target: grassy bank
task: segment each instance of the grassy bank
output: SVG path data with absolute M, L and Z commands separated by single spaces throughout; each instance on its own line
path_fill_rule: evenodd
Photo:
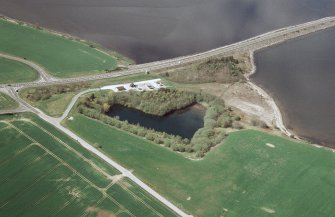
M 121 214 L 127 214 L 124 216 L 177 216 L 158 201 L 139 188 L 136 184 L 125 178 L 118 177 L 118 171 L 82 147 L 73 140 L 35 116 L 28 114 L 17 116 L 0 116 L 0 156 L 1 162 L 0 171 L 1 175 L 0 198 L 0 210 L 1 216 L 51 216 L 69 216 L 73 217 L 88 216 L 123 216 Z
M 23 23 L 17 24 L 0 19 L 0 52 L 6 53 L 27 59 L 40 65 L 46 69 L 51 74 L 58 77 L 69 77 L 81 75 L 85 75 L 102 72 L 106 70 L 112 70 L 116 69 L 118 65 L 118 61 L 122 61 L 121 57 L 112 56 L 100 51 L 93 46 L 64 36 L 53 34 L 41 28 L 24 24 Z M 123 64 L 127 63 L 123 60 Z
M 28 66 L 22 63 L 4 58 L 0 58 L 0 84 L 17 83 L 22 82 L 26 82 L 35 80 L 38 78 L 38 74 L 35 70 Z
M 213 149 L 203 160 L 197 161 L 188 160 L 180 155 L 142 139 L 82 116 L 75 116 L 73 121 L 67 121 L 66 125 L 76 133 L 90 142 L 101 146 L 103 151 L 115 160 L 130 169 L 143 180 L 158 191 L 196 216 L 215 216 L 236 217 L 247 216 L 251 217 L 272 216 L 286 217 L 291 216 L 300 217 L 331 216 L 335 215 L 332 202 L 335 198 L 335 176 L 333 164 L 335 160 L 335 154 L 328 151 L 256 131 L 249 130 L 231 133 L 224 144 Z
M 0 92 L 0 110 L 15 109 L 17 106 L 18 108 L 18 103 L 17 103 L 10 97 L 6 94 Z

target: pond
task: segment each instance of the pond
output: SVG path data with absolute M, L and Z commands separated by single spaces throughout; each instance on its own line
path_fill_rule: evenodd
M 118 116 L 120 120 L 124 121 L 126 120 L 132 124 L 138 124 L 144 127 L 153 129 L 157 131 L 164 132 L 174 135 L 178 135 L 184 138 L 191 139 L 196 131 L 204 126 L 204 120 L 203 120 L 206 110 L 203 106 L 198 104 L 173 112 L 164 116 L 160 116 L 150 115 L 138 110 L 130 108 L 120 105 L 113 105 L 111 110 L 106 114 L 112 117 Z

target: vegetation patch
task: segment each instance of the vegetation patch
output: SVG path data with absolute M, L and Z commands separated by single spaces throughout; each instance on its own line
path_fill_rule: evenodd
M 67 121 L 66 125 L 83 138 L 92 143 L 103 146 L 102 151 L 126 167 L 133 169 L 136 175 L 157 191 L 195 216 L 217 216 L 234 217 L 245 216 L 254 217 L 275 215 L 279 217 L 293 216 L 298 217 L 305 217 L 326 216 L 335 216 L 335 211 L 331 202 L 335 200 L 335 176 L 333 163 L 335 159 L 334 153 L 326 150 L 279 137 L 252 130 L 244 130 L 232 133 L 226 138 L 224 144 L 218 146 L 210 152 L 201 160 L 191 160 L 164 148 L 154 145 L 146 140 L 109 126 L 81 115 L 75 115 L 73 121 Z M 267 143 L 275 145 L 277 148 L 268 148 Z M 274 210 L 274 214 L 268 212 Z M 267 208 L 265 213 L 263 207 Z
M 0 110 L 6 110 L 13 109 L 17 107 L 18 107 L 18 103 L 6 94 L 0 92 Z
M 78 93 L 87 89 L 100 87 L 104 85 L 108 85 L 129 82 L 133 82 L 139 80 L 146 80 L 151 79 L 156 77 L 149 75 L 133 75 L 131 76 L 114 78 L 87 82 L 80 82 L 68 84 L 62 84 L 46 86 L 38 87 L 32 87 L 24 89 L 19 92 L 21 98 L 22 98 L 35 107 L 40 109 L 48 115 L 57 117 L 62 115 L 66 109 L 73 97 Z
M 240 81 L 245 80 L 244 75 L 243 77 L 245 65 L 244 61 L 237 59 L 232 56 L 228 57 L 216 57 L 210 58 L 204 61 L 200 61 L 195 63 L 190 63 L 179 66 L 160 72 L 160 75 L 164 77 L 169 80 L 182 83 L 207 83 L 211 82 L 226 83 L 231 83 Z
M 36 63 L 43 67 L 51 74 L 58 77 L 67 77 L 97 73 L 105 71 L 108 72 L 117 68 L 120 57 L 117 58 L 110 55 L 95 48 L 94 46 L 67 36 L 52 34 L 48 31 L 36 26 L 29 25 L 24 23 L 17 24 L 0 18 L 0 52 L 6 53 L 26 59 Z
M 19 62 L 0 57 L 0 84 L 7 84 L 12 83 L 27 82 L 35 80 L 38 78 L 38 73 L 33 69 L 27 65 L 24 64 Z
M 139 193 L 139 187 L 129 180 L 113 182 L 113 177 L 120 175 L 118 171 L 57 130 L 34 115 L 25 114 L 12 116 L 0 116 L 0 157 L 1 161 L 0 212 L 3 216 L 47 216 L 51 213 L 55 216 L 69 216 L 73 217 L 92 216 L 92 211 L 96 210 L 101 213 L 127 213 L 131 216 L 166 216 L 170 217 L 177 216 L 162 204 L 143 191 Z M 128 189 L 123 188 L 124 183 L 128 183 Z
M 82 98 L 77 105 L 78 112 L 92 118 L 102 121 L 107 124 L 130 132 L 134 134 L 156 143 L 170 148 L 175 151 L 193 153 L 192 156 L 198 157 L 202 157 L 213 147 L 223 142 L 226 135 L 225 128 L 243 128 L 239 123 L 239 118 L 235 117 L 231 109 L 224 106 L 224 102 L 210 95 L 199 92 L 190 92 L 173 89 L 164 89 L 164 90 L 144 92 L 131 92 L 115 93 L 111 91 L 104 91 L 90 94 Z M 170 112 L 190 106 L 195 103 L 206 103 L 208 108 L 204 120 L 204 127 L 197 131 L 191 140 L 162 132 L 160 132 L 137 125 L 130 124 L 126 121 L 121 121 L 114 117 L 110 117 L 105 114 L 116 104 L 134 108 L 153 115 L 165 115 Z

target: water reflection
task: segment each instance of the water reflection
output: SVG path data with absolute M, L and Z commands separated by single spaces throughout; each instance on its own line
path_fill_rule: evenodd
M 275 97 L 279 103 L 280 110 L 283 111 L 286 126 L 290 127 L 299 134 L 315 142 L 326 144 L 335 148 L 335 48 L 335 29 L 323 32 L 314 34 L 302 39 L 289 42 L 273 48 L 266 49 L 256 54 L 257 73 L 251 78 Z
M 130 123 L 135 124 L 139 123 L 141 126 L 174 135 L 178 135 L 184 138 L 191 139 L 196 131 L 204 126 L 203 118 L 205 113 L 205 109 L 200 105 L 192 106 L 182 110 L 174 112 L 168 115 L 162 117 L 151 115 L 146 114 L 140 111 L 119 105 L 114 105 L 108 115 L 113 117 L 118 116 L 121 121 L 127 120 Z
M 279 1 L 259 0 L 135 0 L 35 0 L 0 0 L 0 13 L 54 29 L 66 32 L 100 43 L 106 47 L 115 49 L 134 58 L 139 62 L 145 62 L 178 56 L 206 50 L 244 39 L 270 30 L 289 25 L 296 24 L 334 14 L 335 8 L 335 0 L 283 0 Z

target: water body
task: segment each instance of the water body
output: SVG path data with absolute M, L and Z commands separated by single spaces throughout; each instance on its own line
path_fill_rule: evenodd
M 93 0 L 0 0 L 0 13 L 15 18 L 33 23 L 56 30 L 69 33 L 91 41 L 97 42 L 108 48 L 116 50 L 135 59 L 138 63 L 149 62 L 207 50 L 245 39 L 271 30 L 290 25 L 297 24 L 335 14 L 335 0 L 283 0 L 278 1 L 262 0 Z
M 23 20 L 56 30 L 69 33 L 91 41 L 99 43 L 105 47 L 116 50 L 134 59 L 139 63 L 147 62 L 200 52 L 235 42 L 269 31 L 290 25 L 298 24 L 328 16 L 335 16 L 335 0 L 282 0 L 278 1 L 262 0 L 93 0 L 0 0 L 0 13 L 18 19 Z M 314 141 L 335 144 L 334 133 L 334 102 L 332 98 L 334 94 L 334 76 L 331 71 L 334 67 L 333 53 L 334 41 L 333 33 L 318 33 L 313 36 L 259 52 L 256 58 L 259 70 L 253 79 L 275 98 L 284 115 L 285 123 L 300 135 L 306 136 Z
M 314 142 L 330 146 L 335 148 L 335 42 L 335 29 L 331 29 L 320 33 L 315 33 L 302 39 L 297 39 L 278 46 L 266 49 L 256 53 L 255 60 L 257 67 L 257 72 L 252 76 L 252 80 L 273 96 L 283 114 L 284 121 L 286 126 L 294 131 L 299 135 L 304 137 Z
M 150 128 L 161 132 L 165 132 L 169 134 L 178 135 L 184 138 L 191 139 L 196 131 L 204 126 L 204 122 L 203 120 L 205 113 L 205 109 L 198 105 L 189 107 L 185 109 L 178 111 L 172 113 L 165 116 L 160 117 L 160 116 L 149 115 L 137 110 L 129 108 L 119 105 L 114 105 L 110 111 L 109 111 L 108 115 L 113 117 L 118 116 L 120 120 L 124 121 L 127 120 L 130 124 L 135 124 L 139 123 L 142 127 Z

